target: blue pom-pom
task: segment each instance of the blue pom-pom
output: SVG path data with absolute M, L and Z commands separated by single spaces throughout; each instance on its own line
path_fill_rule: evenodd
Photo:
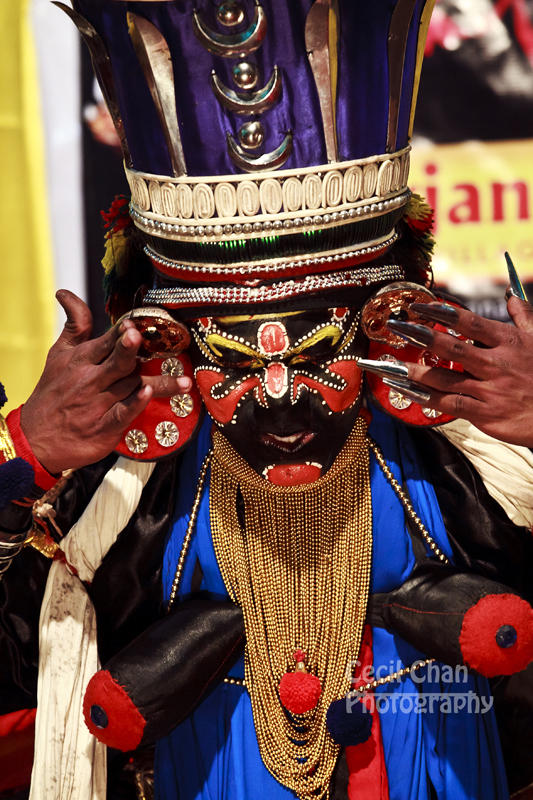
M 0 408 L 2 408 L 5 404 L 7 402 L 7 398 L 3 384 L 0 383 Z
M 34 483 L 34 471 L 31 465 L 22 458 L 16 458 L 0 465 L 0 509 L 4 508 L 10 501 L 26 497 L 30 492 Z
M 334 702 L 329 706 L 326 716 L 326 722 L 328 730 L 333 740 L 338 744 L 344 747 L 357 745 L 366 742 L 371 735 L 372 723 L 372 714 L 359 699 L 355 700 L 350 696 Z

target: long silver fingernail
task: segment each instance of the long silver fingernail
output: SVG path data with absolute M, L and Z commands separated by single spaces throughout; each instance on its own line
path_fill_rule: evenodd
M 409 343 L 422 348 L 428 347 L 433 343 L 434 335 L 432 330 L 422 325 L 395 320 L 388 320 L 387 327 L 394 333 L 405 339 Z
M 417 388 L 417 386 L 410 381 L 396 380 L 388 378 L 384 378 L 383 383 L 399 392 L 407 398 L 421 404 L 425 404 L 429 402 L 431 397 L 429 393 Z
M 410 310 L 414 312 L 419 316 L 429 320 L 443 323 L 447 325 L 451 325 L 458 320 L 458 316 L 457 309 L 446 303 L 429 303 L 425 304 L 419 303 L 414 303 L 410 305 Z
M 408 376 L 408 368 L 403 362 L 397 361 L 386 361 L 358 358 L 357 357 L 356 362 L 360 369 L 382 376 L 394 378 L 394 377 L 407 378 Z
M 508 252 L 506 250 L 505 256 L 509 278 L 511 294 L 523 300 L 527 301 L 528 299 L 521 281 L 514 265 Z

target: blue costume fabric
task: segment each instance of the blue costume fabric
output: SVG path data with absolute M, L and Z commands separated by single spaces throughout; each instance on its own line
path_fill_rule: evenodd
M 486 679 L 434 663 L 411 676 L 376 690 L 391 800 L 430 800 L 432 788 L 439 800 L 505 800 L 509 794 L 489 688 Z M 286 800 L 295 794 L 279 784 L 264 766 L 260 756 L 248 693 L 240 686 L 221 684 L 207 697 L 195 712 L 157 745 L 155 767 L 156 797 L 160 800 L 244 800 L 263 796 L 273 800 Z M 402 584 L 412 572 L 415 561 L 402 505 L 372 456 L 370 466 L 373 518 L 372 592 L 388 592 Z M 379 446 L 396 478 L 407 487 L 413 506 L 440 548 L 451 558 L 451 550 L 432 486 L 424 479 L 408 429 L 374 409 L 369 433 Z M 174 525 L 170 533 L 163 566 L 163 588 L 168 599 L 195 494 L 200 465 L 210 446 L 210 423 L 206 421 L 196 442 L 184 456 Z M 188 594 L 197 559 L 203 571 L 202 588 L 222 597 L 227 596 L 212 544 L 209 517 L 209 483 L 207 479 L 198 514 L 196 529 L 188 554 L 180 588 L 180 597 Z M 394 633 L 373 627 L 373 661 L 379 678 L 424 657 Z M 229 673 L 234 677 L 244 677 L 243 658 Z

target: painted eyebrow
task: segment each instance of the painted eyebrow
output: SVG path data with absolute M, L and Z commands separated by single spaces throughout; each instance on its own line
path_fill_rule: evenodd
M 342 329 L 335 325 L 326 325 L 305 338 L 295 347 L 288 350 L 285 357 L 290 357 L 301 353 L 319 343 L 327 339 L 331 339 L 332 346 L 337 345 L 343 334 Z
M 205 339 L 206 343 L 214 354 L 222 358 L 224 354 L 216 347 L 221 345 L 228 349 L 230 349 L 251 357 L 262 360 L 263 356 L 260 352 L 256 350 L 250 345 L 239 341 L 234 338 L 227 338 L 224 334 L 216 333 L 209 333 Z

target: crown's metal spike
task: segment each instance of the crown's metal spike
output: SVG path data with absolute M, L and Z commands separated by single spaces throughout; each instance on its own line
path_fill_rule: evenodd
M 236 34 L 222 34 L 215 31 L 208 26 L 202 18 L 197 10 L 193 10 L 193 29 L 200 42 L 207 50 L 215 55 L 226 57 L 244 56 L 258 49 L 263 42 L 266 35 L 267 25 L 266 15 L 258 0 L 255 0 L 254 20 L 246 30 Z
M 287 160 L 291 154 L 293 146 L 293 136 L 291 132 L 287 133 L 280 145 L 273 151 L 257 157 L 248 156 L 243 149 L 236 141 L 229 131 L 227 135 L 228 152 L 237 167 L 246 172 L 271 171 L 280 168 Z
M 316 0 L 307 16 L 305 26 L 305 41 L 308 57 L 317 89 L 321 112 L 328 162 L 335 162 L 339 160 L 336 124 L 336 105 L 338 60 L 338 13 L 336 0 Z
M 419 25 L 413 88 L 408 133 L 408 141 L 412 136 L 419 89 L 421 73 L 424 58 L 426 42 L 431 18 L 436 0 L 426 0 L 421 16 Z
M 226 108 L 234 113 L 247 115 L 260 114 L 269 109 L 280 99 L 282 91 L 282 81 L 279 69 L 276 65 L 268 82 L 263 88 L 247 94 L 237 92 L 227 87 L 213 71 L 211 78 L 212 87 L 217 100 Z
M 398 0 L 393 12 L 388 33 L 388 60 L 389 82 L 389 105 L 387 139 L 386 152 L 394 152 L 397 137 L 405 57 L 410 25 L 417 0 Z
M 63 3 L 53 0 L 53 4 L 66 13 L 75 24 L 88 48 L 91 57 L 93 68 L 120 141 L 125 163 L 129 168 L 133 166 L 117 98 L 109 55 L 101 38 L 93 26 L 81 15 L 69 6 Z
M 129 11 L 127 15 L 129 32 L 136 54 L 146 79 L 160 119 L 175 176 L 179 177 L 187 174 L 177 114 L 173 66 L 170 52 L 167 42 L 161 33 L 150 21 Z

